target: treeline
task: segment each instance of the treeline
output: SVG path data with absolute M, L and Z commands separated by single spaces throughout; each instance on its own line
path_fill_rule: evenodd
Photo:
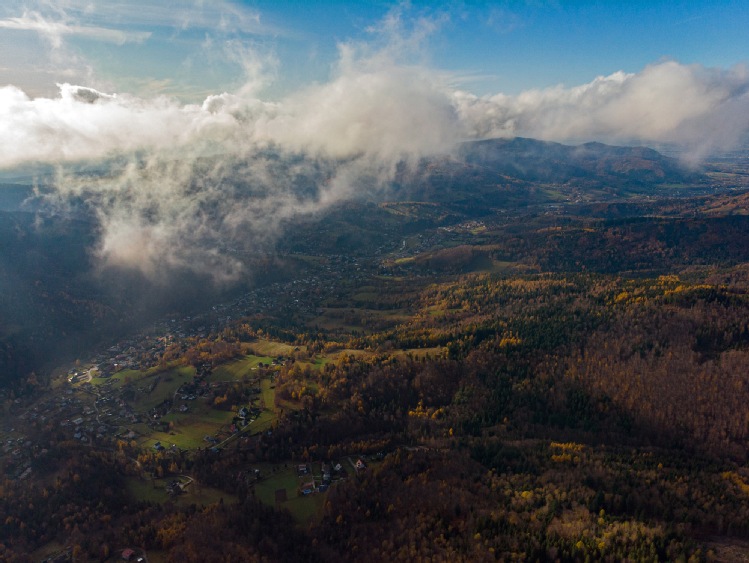
M 746 499 L 720 505 L 721 517 L 710 513 L 710 505 L 732 489 L 730 484 L 718 477 L 715 482 L 702 482 L 699 476 L 702 468 L 684 478 L 682 466 L 664 466 L 655 455 L 646 452 L 621 456 L 593 451 L 579 444 L 557 444 L 524 442 L 486 458 L 486 445 L 476 448 L 473 455 L 485 464 L 498 461 L 502 469 L 488 469 L 456 452 L 399 451 L 388 457 L 382 466 L 334 489 L 323 520 L 315 531 L 322 542 L 335 546 L 340 554 L 359 554 L 363 559 L 379 561 L 412 561 L 420 559 L 443 561 L 503 561 L 520 559 L 529 561 L 640 560 L 701 560 L 709 555 L 691 536 L 698 532 L 727 530 L 746 533 L 743 517 L 730 511 L 747 511 Z M 512 471 L 504 467 L 504 458 L 526 456 L 534 470 Z M 694 496 L 705 499 L 695 507 Z
M 45 457 L 45 467 L 34 467 L 45 476 L 34 475 L 31 479 L 19 480 L 4 479 L 0 488 L 0 558 L 9 561 L 28 561 L 28 555 L 40 546 L 53 541 L 74 546 L 77 552 L 98 556 L 101 545 L 119 545 L 118 539 L 110 524 L 129 504 L 122 477 L 115 464 L 112 456 L 107 453 L 99 453 L 72 442 L 64 442 L 51 448 Z M 38 484 L 33 479 L 41 479 Z

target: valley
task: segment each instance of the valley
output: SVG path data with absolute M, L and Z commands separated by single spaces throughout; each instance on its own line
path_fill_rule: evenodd
M 196 290 L 188 276 L 143 298 L 152 287 L 130 272 L 96 279 L 86 267 L 85 225 L 77 234 L 51 221 L 81 260 L 67 267 L 49 253 L 15 266 L 14 276 L 30 281 L 22 298 L 51 313 L 40 321 L 14 313 L 12 298 L 4 304 L 5 384 L 2 390 L 0 556 L 7 561 L 76 560 L 117 561 L 125 549 L 137 550 L 152 561 L 273 560 L 285 561 L 412 560 L 649 560 L 728 561 L 747 556 L 749 533 L 749 378 L 749 223 L 746 180 L 740 166 L 719 180 L 715 170 L 679 176 L 650 153 L 626 152 L 626 158 L 592 173 L 582 164 L 550 179 L 545 163 L 534 176 L 511 177 L 504 158 L 482 156 L 457 176 L 454 163 L 442 163 L 425 182 L 392 187 L 401 198 L 340 203 L 323 214 L 302 218 L 279 238 L 272 253 L 243 253 L 251 277 L 228 290 Z M 3 236 L 25 251 L 31 235 L 45 237 L 15 215 Z M 64 328 L 81 344 L 58 355 L 47 341 Z M 543 159 L 572 159 L 566 149 L 536 145 L 528 158 Z M 663 171 L 663 184 L 631 171 L 643 166 Z M 90 286 L 46 274 L 64 266 Z M 620 153 L 592 146 L 610 160 Z M 17 356 L 20 342 L 34 353 Z M 510 148 L 528 150 L 528 139 Z M 82 320 L 101 319 L 94 328 Z

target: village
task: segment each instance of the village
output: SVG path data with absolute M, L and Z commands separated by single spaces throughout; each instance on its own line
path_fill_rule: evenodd
M 0 430 L 0 465 L 8 478 L 34 482 L 48 472 L 53 452 L 68 443 L 113 456 L 127 476 L 128 492 L 134 499 L 156 503 L 173 502 L 181 506 L 235 500 L 232 495 L 200 480 L 190 468 L 196 456 L 220 456 L 255 451 L 264 437 L 270 437 L 282 411 L 293 417 L 298 405 L 275 396 L 275 378 L 279 370 L 300 361 L 314 368 L 324 364 L 313 352 L 268 334 L 242 349 L 233 359 L 185 364 L 175 361 L 203 342 L 209 342 L 249 318 L 261 319 L 270 315 L 277 324 L 320 326 L 318 330 L 353 323 L 376 328 L 398 321 L 386 311 L 360 314 L 354 308 L 367 309 L 369 299 L 380 299 L 375 288 L 394 275 L 393 260 L 416 256 L 439 238 L 469 235 L 442 230 L 428 236 L 413 236 L 392 248 L 381 247 L 372 257 L 291 252 L 283 257 L 295 265 L 296 275 L 252 288 L 229 301 L 186 314 L 169 316 L 115 342 L 107 342 L 87 358 L 81 358 L 55 372 L 49 389 L 19 397 L 1 396 L 5 410 L 4 425 Z M 281 465 L 250 461 L 235 479 L 250 490 L 266 505 L 290 510 L 297 522 L 305 525 L 320 517 L 329 489 L 338 482 L 360 474 L 384 458 L 384 452 L 370 458 L 354 451 L 326 461 L 290 461 Z M 119 551 L 124 561 L 148 560 L 147 554 L 126 546 Z M 59 561 L 70 555 L 63 549 Z
M 227 371 L 222 367 L 172 368 L 169 359 L 184 353 L 190 344 L 220 333 L 243 318 L 271 315 L 279 321 L 326 326 L 352 322 L 351 314 L 341 307 L 345 297 L 397 273 L 402 265 L 429 248 L 453 245 L 484 231 L 484 222 L 471 220 L 457 226 L 435 229 L 373 248 L 371 253 L 335 254 L 317 246 L 324 237 L 301 242 L 301 248 L 287 248 L 281 259 L 295 265 L 295 275 L 253 288 L 232 300 L 189 315 L 167 317 L 130 336 L 104 346 L 92 356 L 58 372 L 51 391 L 39 397 L 28 395 L 21 398 L 1 397 L 6 408 L 5 427 L 0 430 L 1 452 L 6 475 L 24 480 L 32 475 L 34 463 L 42 463 L 48 447 L 39 436 L 56 441 L 72 440 L 95 449 L 116 449 L 119 443 L 168 456 L 203 448 L 216 450 L 237 439 L 247 440 L 249 436 L 269 431 L 275 419 L 272 388 L 273 372 L 296 355 L 293 347 L 277 345 L 272 353 L 250 352 L 239 366 Z M 233 405 L 234 410 L 215 409 L 215 402 L 237 380 L 249 391 L 243 405 Z M 353 320 L 379 328 L 389 321 L 369 316 Z M 317 488 L 328 485 L 323 476 L 331 473 L 321 469 Z M 192 426 L 201 428 L 199 433 L 189 431 Z M 357 458 L 348 468 L 356 470 Z M 304 485 L 299 491 L 314 490 Z
M 189 471 L 190 459 L 197 455 L 213 455 L 253 448 L 260 436 L 271 433 L 278 416 L 274 395 L 275 372 L 291 359 L 283 354 L 258 356 L 252 353 L 223 365 L 179 366 L 160 370 L 157 365 L 142 371 L 126 367 L 139 343 L 135 338 L 108 349 L 108 357 L 96 356 L 93 362 L 71 368 L 58 380 L 55 388 L 30 405 L 13 404 L 17 411 L 12 426 L 4 428 L 1 462 L 6 477 L 23 481 L 35 479 L 49 470 L 49 452 L 55 446 L 73 443 L 121 458 L 131 493 L 135 498 L 158 503 L 165 502 L 209 504 L 218 500 L 232 502 L 232 495 L 201 482 Z M 337 482 L 367 470 L 367 457 L 354 455 L 331 461 L 283 464 L 250 463 L 235 478 L 256 492 L 257 497 L 270 506 L 288 508 L 302 523 L 317 518 L 329 488 Z M 226 409 L 221 400 L 238 381 L 245 392 L 239 403 Z M 149 561 L 147 553 L 129 545 L 118 552 L 123 561 Z M 70 549 L 65 549 L 45 560 L 52 561 L 71 561 Z M 283 344 L 267 341 L 259 347 L 288 351 Z M 154 353 L 154 341 L 146 338 L 139 342 L 153 345 L 144 352 Z
M 326 291 L 334 290 L 335 282 L 322 282 L 323 277 L 311 276 L 305 279 L 273 284 L 249 292 L 229 304 L 217 304 L 206 313 L 167 319 L 140 333 L 110 345 L 85 360 L 78 360 L 55 376 L 50 389 L 37 395 L 5 401 L 6 414 L 4 427 L 0 429 L 0 463 L 7 478 L 32 481 L 48 471 L 50 451 L 67 443 L 120 457 L 133 497 L 151 502 L 208 503 L 233 497 L 196 479 L 187 468 L 195 455 L 220 455 L 224 451 L 253 450 L 262 436 L 271 434 L 279 416 L 274 380 L 278 370 L 295 362 L 300 347 L 266 338 L 253 344 L 237 358 L 219 364 L 203 363 L 193 366 L 164 360 L 185 353 L 192 344 L 214 337 L 248 312 L 258 313 L 286 308 L 296 314 L 319 314 L 320 309 L 309 296 L 314 295 L 318 304 Z M 328 489 L 339 481 L 367 470 L 368 464 L 379 460 L 367 460 L 365 455 L 352 454 L 336 460 L 279 465 L 253 462 L 235 478 L 256 491 L 257 497 L 270 506 L 289 508 L 301 524 L 318 517 Z M 123 547 L 122 556 L 133 562 L 148 555 Z M 366 275 L 359 273 L 347 283 L 366 283 Z M 281 406 L 293 414 L 294 405 L 286 401 Z M 358 267 L 356 260 L 345 263 L 352 268 Z M 60 562 L 70 553 L 62 550 Z

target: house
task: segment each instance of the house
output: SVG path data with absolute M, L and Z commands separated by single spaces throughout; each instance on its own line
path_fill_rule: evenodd
M 131 561 L 135 555 L 135 551 L 132 549 L 128 548 L 124 550 L 123 551 L 121 555 L 121 559 L 125 561 Z
M 365 462 L 360 458 L 359 458 L 355 464 L 355 467 L 357 471 L 361 471 L 366 469 L 367 467 Z

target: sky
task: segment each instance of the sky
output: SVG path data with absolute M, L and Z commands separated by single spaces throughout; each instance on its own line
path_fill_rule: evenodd
M 725 69 L 749 60 L 749 4 L 741 0 L 689 1 L 597 1 L 413 2 L 407 5 L 380 1 L 366 2 L 238 1 L 50 0 L 9 0 L 0 7 L 0 84 L 13 84 L 33 96 L 56 94 L 56 83 L 70 82 L 103 89 L 147 96 L 162 93 L 193 101 L 242 86 L 253 69 L 246 68 L 249 53 L 264 65 L 263 95 L 275 100 L 309 83 L 329 80 L 342 44 L 382 42 L 381 23 L 398 11 L 405 31 L 424 26 L 418 51 L 403 55 L 450 74 L 454 84 L 475 94 L 517 94 L 527 89 L 578 85 L 618 71 L 634 72 L 664 59 Z
M 432 83 L 426 88 L 447 96 L 460 116 L 462 137 L 526 134 L 553 140 L 586 139 L 654 143 L 689 138 L 682 123 L 717 103 L 730 102 L 743 95 L 749 61 L 749 3 L 743 0 L 687 1 L 668 0 L 630 1 L 559 0 L 403 2 L 215 0 L 6 0 L 0 7 L 0 88 L 4 88 L 6 109 L 22 95 L 33 101 L 62 100 L 65 83 L 138 99 L 146 104 L 165 99 L 184 106 L 203 103 L 212 96 L 232 94 L 252 103 L 289 105 L 311 89 L 332 86 L 346 76 L 406 73 Z M 608 95 L 598 87 L 604 80 L 610 88 L 636 82 L 649 73 L 652 78 L 619 114 L 639 104 L 637 124 L 625 123 L 622 131 L 610 107 L 582 125 L 576 110 L 596 102 L 581 94 L 581 89 L 598 90 L 599 97 Z M 683 106 L 671 120 L 657 119 L 653 128 L 650 104 Z M 553 115 L 572 108 L 577 123 Z M 686 102 L 677 94 L 684 87 Z
M 213 0 L 6 0 L 0 7 L 0 111 L 9 117 L 0 126 L 0 140 L 11 140 L 10 123 L 31 142 L 0 158 L 0 167 L 26 158 L 44 158 L 51 142 L 50 129 L 67 137 L 80 137 L 80 119 L 61 105 L 73 84 L 120 97 L 120 111 L 125 100 L 147 112 L 159 107 L 168 113 L 177 106 L 190 113 L 190 106 L 224 95 L 233 95 L 266 116 L 279 107 L 296 108 L 314 89 L 328 89 L 327 96 L 359 96 L 379 120 L 395 102 L 392 93 L 375 91 L 405 73 L 429 100 L 441 95 L 457 118 L 456 139 L 520 135 L 560 141 L 585 140 L 651 144 L 674 142 L 696 145 L 699 128 L 709 127 L 704 147 L 692 150 L 696 157 L 734 143 L 745 121 L 716 133 L 715 123 L 729 123 L 726 107 L 745 102 L 749 70 L 749 4 L 745 0 L 685 1 L 669 0 L 627 1 L 559 0 L 404 2 Z M 86 157 L 86 139 L 78 138 L 58 152 L 65 158 Z M 329 105 L 309 111 L 329 110 L 321 126 L 335 130 L 336 116 Z M 143 145 L 149 146 L 156 132 L 143 129 Z M 400 85 L 395 90 L 410 96 L 412 107 L 421 103 Z M 60 125 L 61 112 L 71 115 L 67 123 Z M 140 141 L 135 137 L 123 147 L 128 150 Z M 103 119 L 94 125 L 99 130 L 107 130 Z M 121 120 L 112 123 L 122 131 Z M 109 140 L 119 134 L 108 131 Z
M 497 2 L 328 2 L 220 0 L 4 0 L 0 12 L 0 172 L 42 164 L 54 167 L 56 205 L 85 200 L 99 221 L 100 239 L 94 253 L 102 263 L 135 267 L 155 277 L 165 264 L 214 272 L 224 280 L 238 276 L 242 266 L 223 250 L 227 242 L 273 240 L 283 222 L 321 211 L 344 198 L 382 194 L 403 165 L 412 169 L 424 157 L 452 155 L 459 143 L 476 139 L 521 136 L 561 142 L 601 141 L 615 144 L 676 145 L 689 165 L 747 142 L 749 125 L 749 4 L 745 0 L 683 1 L 532 0 Z M 78 173 L 80 166 L 103 161 L 118 164 L 106 177 Z M 324 180 L 304 197 L 297 188 L 301 178 Z M 251 197 L 237 185 L 237 176 L 252 179 Z M 282 168 L 269 152 L 289 157 Z

